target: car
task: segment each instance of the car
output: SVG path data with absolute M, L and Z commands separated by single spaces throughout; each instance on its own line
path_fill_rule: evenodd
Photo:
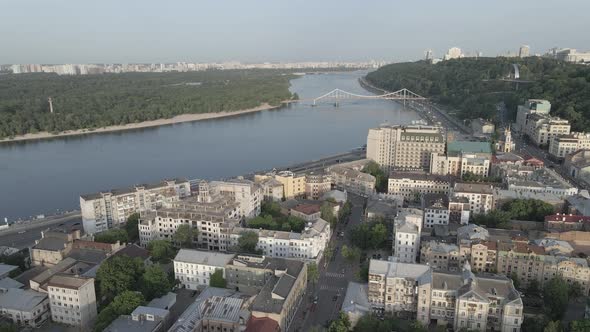
M 316 295 L 313 300 L 313 303 L 316 304 L 318 303 L 319 297 Z
M 332 299 L 332 301 L 335 301 L 333 302 L 337 301 L 338 297 L 338 295 L 334 295 Z
M 22 234 L 26 233 L 26 230 L 21 230 L 23 231 L 19 231 L 18 234 Z
M 197 290 L 195 290 L 191 293 L 191 297 L 193 297 L 197 294 Z

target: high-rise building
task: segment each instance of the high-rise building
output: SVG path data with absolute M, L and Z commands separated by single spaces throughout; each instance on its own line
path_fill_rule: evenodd
M 527 45 L 522 45 L 519 49 L 519 56 L 520 58 L 529 57 L 530 55 L 530 47 Z
M 523 105 L 519 105 L 517 109 L 517 114 L 516 123 L 517 127 L 516 129 L 522 132 L 525 130 L 527 123 L 528 117 L 532 114 L 542 114 L 549 115 L 551 108 L 551 104 L 549 101 L 540 99 L 530 99 Z
M 445 137 L 440 127 L 420 126 L 404 126 L 396 125 L 394 126 L 386 126 L 370 129 L 368 134 L 367 143 L 367 158 L 377 162 L 384 170 L 429 170 L 431 153 L 444 153 L 445 149 Z
M 428 61 L 432 60 L 433 58 L 433 51 L 431 49 L 427 49 L 429 50 L 425 51 L 425 60 Z

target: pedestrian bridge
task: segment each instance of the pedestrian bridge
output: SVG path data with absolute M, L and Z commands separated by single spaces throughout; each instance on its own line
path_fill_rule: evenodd
M 337 103 L 342 100 L 389 100 L 404 101 L 424 101 L 428 99 L 421 96 L 405 88 L 400 90 L 379 95 L 363 95 L 345 91 L 337 88 L 325 94 L 310 100 L 315 106 L 317 103 L 324 102 Z

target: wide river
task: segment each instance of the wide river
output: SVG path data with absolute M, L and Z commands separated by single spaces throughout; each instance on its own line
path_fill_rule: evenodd
M 419 118 L 413 111 L 400 110 L 401 106 L 391 101 L 371 100 L 341 103 L 338 108 L 326 103 L 314 107 L 304 102 L 287 107 L 232 117 L 185 123 L 145 129 L 0 145 L 0 219 L 7 217 L 11 220 L 44 213 L 53 215 L 56 211 L 79 209 L 79 194 L 130 186 L 140 183 L 155 182 L 165 178 L 181 177 L 211 179 L 228 177 L 320 158 L 348 151 L 365 144 L 368 129 L 383 123 L 408 123 Z M 291 90 L 299 94 L 301 99 L 313 98 L 337 88 L 361 94 L 370 94 L 359 85 L 358 80 L 365 72 L 355 72 L 306 75 L 292 81 Z

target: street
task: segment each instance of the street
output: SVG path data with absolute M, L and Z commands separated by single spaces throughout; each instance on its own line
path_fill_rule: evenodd
M 41 239 L 41 232 L 49 228 L 61 225 L 66 226 L 71 226 L 79 222 L 82 230 L 81 219 L 79 212 L 74 212 L 61 216 L 48 218 L 48 220 L 33 222 L 16 226 L 12 226 L 9 230 L 0 231 L 0 246 L 8 246 L 20 249 L 23 249 L 31 246 L 35 244 L 35 240 Z
M 324 267 L 324 260 L 319 265 L 319 279 L 316 285 L 308 283 L 307 293 L 300 306 L 292 323 L 289 328 L 289 331 L 307 331 L 314 326 L 324 326 L 337 317 L 343 301 L 349 281 L 357 280 L 357 276 L 359 269 L 358 262 L 351 264 L 344 259 L 339 251 L 343 244 L 351 245 L 346 236 L 342 237 L 337 235 L 341 232 L 346 232 L 349 228 L 360 223 L 364 212 L 364 208 L 365 198 L 358 196 L 349 193 L 349 200 L 352 204 L 351 214 L 348 218 L 348 222 L 343 221 L 338 224 L 332 235 L 330 243 L 334 249 L 333 259 L 328 262 L 327 267 Z M 316 295 L 318 300 L 314 305 L 313 300 Z

